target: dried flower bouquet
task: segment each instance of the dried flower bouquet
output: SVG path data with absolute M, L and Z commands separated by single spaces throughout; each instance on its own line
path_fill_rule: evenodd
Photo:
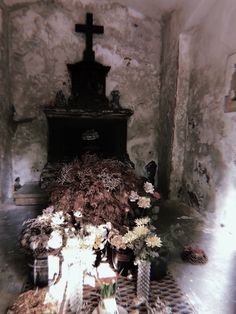
M 68 164 L 64 165 L 58 178 L 53 187 L 51 185 L 51 197 L 50 199 L 56 210 L 65 212 L 81 212 L 82 219 L 83 223 L 91 223 L 97 225 L 103 224 L 109 221 L 114 225 L 129 225 L 129 221 L 132 208 L 130 203 L 129 196 L 132 190 L 139 190 L 141 185 L 141 180 L 137 176 L 133 168 L 129 165 L 117 160 L 109 159 L 100 159 L 95 155 L 84 155 L 81 160 L 76 160 Z

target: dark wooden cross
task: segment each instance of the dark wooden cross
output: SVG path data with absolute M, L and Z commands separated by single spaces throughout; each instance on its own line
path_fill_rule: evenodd
M 93 34 L 103 34 L 104 32 L 104 28 L 103 26 L 93 25 L 93 14 L 91 13 L 87 13 L 86 16 L 86 24 L 76 24 L 75 27 L 75 31 L 85 33 L 86 39 L 86 47 L 84 53 L 84 60 L 93 61 L 94 61 L 93 41 Z

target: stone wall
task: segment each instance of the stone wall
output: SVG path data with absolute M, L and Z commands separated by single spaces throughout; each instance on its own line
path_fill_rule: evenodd
M 178 32 L 178 17 L 174 14 L 169 13 L 163 17 L 162 36 L 161 72 L 161 87 L 160 104 L 158 120 L 158 143 L 157 147 L 158 155 L 158 183 L 160 191 L 166 199 L 169 195 L 169 191 L 171 170 L 172 150 L 173 143 L 174 121 L 176 101 L 176 88 L 178 69 Z
M 1 152 L 0 159 L 0 203 L 5 201 L 12 193 L 12 182 L 11 151 L 11 144 L 12 132 L 13 128 L 12 111 L 10 106 L 9 89 L 9 82 L 8 67 L 9 63 L 8 54 L 8 45 L 7 40 L 8 36 L 7 25 L 7 14 L 6 9 L 3 4 L 0 8 L 0 83 L 0 106 L 1 110 L 0 121 L 0 154 Z
M 186 202 L 197 208 L 203 213 L 220 209 L 222 218 L 229 211 L 235 198 L 236 168 L 235 164 L 236 148 L 234 141 L 236 128 L 236 112 L 224 113 L 225 96 L 229 93 L 230 86 L 225 83 L 230 82 L 230 78 L 226 78 L 226 69 L 230 56 L 236 52 L 236 41 L 232 30 L 236 27 L 235 17 L 236 3 L 230 0 L 225 3 L 213 0 L 207 2 L 201 1 L 195 3 L 195 7 L 190 8 L 187 1 L 181 12 L 175 12 L 181 21 L 178 25 L 172 28 L 171 33 L 179 38 L 179 34 L 188 38 L 188 42 L 187 65 L 183 61 L 179 68 L 179 77 L 185 78 L 185 83 L 178 85 L 177 93 L 181 95 L 180 99 L 185 100 L 185 108 L 184 121 L 182 120 L 182 130 L 179 122 L 175 120 L 174 132 L 176 137 L 182 131 L 182 135 L 174 142 L 172 159 L 171 188 L 171 197 L 179 197 Z M 182 180 L 174 181 L 176 177 L 180 179 L 180 162 L 177 162 L 176 150 L 183 157 L 181 162 Z M 174 50 L 171 55 L 177 55 Z M 185 73 L 183 77 L 183 66 Z M 233 72 L 233 63 L 231 72 Z
M 94 24 L 104 25 L 105 33 L 101 36 L 95 36 L 94 47 L 97 61 L 111 66 L 107 81 L 107 96 L 114 89 L 119 89 L 121 94 L 121 106 L 134 109 L 134 114 L 129 122 L 128 129 L 128 152 L 139 174 L 143 174 L 145 165 L 152 160 L 157 161 L 157 137 L 156 132 L 158 123 L 157 116 L 159 96 L 160 31 L 160 20 L 148 18 L 136 11 L 106 0 L 98 1 L 68 1 L 64 0 L 52 1 L 35 1 L 5 0 L 5 4 L 9 4 L 9 31 L 11 94 L 16 113 L 17 128 L 15 133 L 13 147 L 13 178 L 20 176 L 22 182 L 38 180 L 42 169 L 47 160 L 47 130 L 45 118 L 41 110 L 43 105 L 53 99 L 58 90 L 62 88 L 67 95 L 70 88 L 66 64 L 73 63 L 81 60 L 84 47 L 83 35 L 74 33 L 74 24 L 79 23 L 84 23 L 86 11 L 94 13 Z

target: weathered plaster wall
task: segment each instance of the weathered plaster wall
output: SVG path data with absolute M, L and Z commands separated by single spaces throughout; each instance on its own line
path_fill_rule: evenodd
M 106 33 L 102 36 L 96 36 L 94 40 L 94 48 L 97 60 L 103 64 L 112 66 L 107 81 L 107 96 L 114 89 L 119 89 L 121 93 L 121 104 L 125 107 L 134 109 L 134 114 L 129 123 L 128 132 L 128 151 L 131 159 L 135 164 L 138 173 L 143 174 L 145 164 L 152 160 L 157 161 L 157 152 L 155 148 L 157 146 L 156 133 L 158 123 L 157 118 L 159 90 L 160 32 L 160 24 L 158 20 L 147 18 L 138 12 L 106 0 L 98 1 L 92 0 L 68 1 L 64 0 L 52 1 L 36 1 L 4 0 L 9 6 L 10 13 L 9 22 L 10 61 L 11 89 L 12 99 L 16 112 L 15 118 L 19 123 L 14 137 L 13 158 L 13 177 L 21 176 L 22 182 L 38 179 L 41 171 L 47 159 L 46 146 L 46 125 L 45 118 L 41 111 L 41 106 L 55 97 L 55 92 L 62 88 L 68 94 L 69 86 L 66 63 L 73 63 L 81 60 L 84 47 L 83 35 L 74 33 L 74 25 L 79 22 L 84 24 L 86 12 L 93 12 L 95 24 L 104 25 Z
M 178 54 L 178 73 L 177 82 L 176 103 L 174 119 L 173 145 L 172 148 L 172 160 L 171 167 L 175 170 L 171 172 L 170 183 L 170 190 L 172 195 L 177 196 L 181 193 L 182 189 L 182 178 L 184 170 L 185 152 L 185 143 L 187 135 L 187 108 L 189 100 L 190 77 L 191 63 L 191 36 L 183 33 L 179 35 Z
M 180 88 L 185 88 L 186 101 L 186 124 L 185 135 L 174 148 L 180 154 L 184 154 L 182 180 L 172 186 L 171 197 L 181 196 L 187 202 L 196 207 L 203 212 L 216 210 L 224 207 L 230 194 L 235 201 L 236 175 L 235 157 L 236 153 L 235 139 L 236 123 L 236 113 L 224 113 L 224 99 L 227 88 L 225 84 L 226 79 L 225 75 L 228 57 L 236 51 L 236 42 L 233 30 L 236 26 L 235 16 L 236 8 L 236 3 L 232 0 L 224 2 L 212 0 L 195 3 L 194 9 L 188 7 L 188 2 L 181 13 L 175 11 L 181 21 L 178 26 L 177 37 L 181 34 L 189 37 L 189 69 L 186 74 L 189 78 L 185 85 L 180 85 Z M 179 171 L 176 167 L 176 160 L 172 160 L 172 171 L 171 178 L 175 179 L 175 172 L 179 177 Z M 171 32 L 176 35 L 176 26 Z M 183 75 L 179 67 L 179 75 Z M 186 84 L 190 86 L 187 89 Z
M 178 29 L 177 25 L 178 21 L 175 14 L 169 13 L 163 17 L 162 36 L 161 74 L 161 90 L 158 122 L 158 144 L 157 148 L 158 154 L 158 185 L 162 194 L 166 199 L 169 195 L 169 191 L 171 169 L 172 151 L 173 141 L 174 121 L 176 101 L 176 88 L 178 69 Z
M 12 179 L 11 175 L 12 171 L 11 162 L 11 148 L 12 126 L 13 128 L 12 119 L 12 114 L 10 106 L 9 96 L 9 92 L 8 85 L 9 87 L 8 64 L 8 59 L 7 28 L 7 13 L 6 9 L 3 4 L 0 8 L 0 83 L 0 106 L 1 110 L 0 121 L 0 203 L 4 201 L 11 196 L 12 190 Z

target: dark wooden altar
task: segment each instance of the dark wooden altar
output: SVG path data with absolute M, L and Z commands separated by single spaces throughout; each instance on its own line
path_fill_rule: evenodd
M 123 160 L 127 154 L 126 150 L 127 136 L 127 120 L 132 114 L 131 110 L 121 108 L 118 102 L 114 108 L 114 98 L 111 102 L 106 96 L 106 78 L 111 66 L 106 66 L 95 61 L 95 54 L 93 50 L 92 38 L 93 34 L 102 34 L 104 30 L 103 26 L 93 25 L 93 14 L 87 13 L 85 25 L 75 24 L 75 31 L 85 33 L 86 37 L 86 46 L 82 61 L 72 64 L 67 64 L 71 79 L 71 96 L 66 100 L 63 95 L 57 96 L 54 104 L 49 106 L 44 109 L 47 118 L 48 126 L 48 161 L 52 161 L 65 160 L 69 161 L 87 152 L 94 153 L 107 157 L 115 157 Z

